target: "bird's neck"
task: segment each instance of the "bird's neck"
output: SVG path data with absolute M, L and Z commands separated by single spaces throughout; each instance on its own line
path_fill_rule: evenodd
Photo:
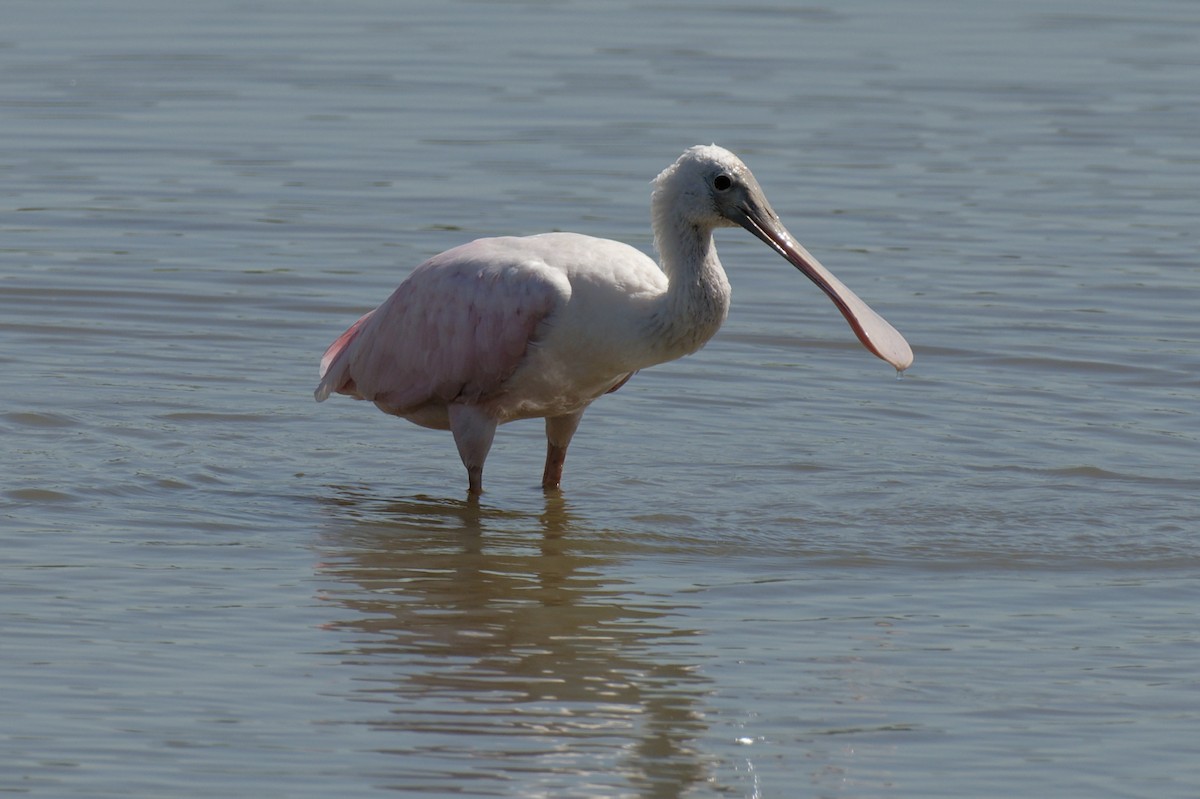
M 731 294 L 730 284 L 718 258 L 711 229 L 679 224 L 667 225 L 655 219 L 655 241 L 660 257 L 660 264 L 668 278 L 668 289 L 660 299 L 651 320 L 650 338 L 655 342 L 656 353 L 664 362 L 699 350 L 717 332 L 727 315 Z

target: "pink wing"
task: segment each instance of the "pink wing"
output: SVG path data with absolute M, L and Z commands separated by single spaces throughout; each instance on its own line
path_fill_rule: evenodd
M 374 309 L 361 317 L 332 343 L 323 354 L 320 364 L 320 377 L 325 378 L 330 371 L 330 367 L 339 357 L 358 334 L 361 327 L 375 313 Z M 345 374 L 345 369 L 335 370 L 335 375 L 328 381 L 323 380 L 317 391 L 316 397 L 319 402 L 327 398 L 332 391 L 350 394 L 354 393 L 353 381 Z M 347 361 L 343 359 L 338 365 L 344 365 Z
M 570 298 L 571 288 L 565 275 L 522 247 L 520 238 L 483 239 L 444 252 L 418 267 L 381 306 L 361 318 L 332 344 L 322 359 L 322 380 L 314 396 L 321 402 L 333 391 L 377 402 L 391 411 L 402 412 L 432 402 L 473 401 L 497 392 L 518 366 L 542 322 Z

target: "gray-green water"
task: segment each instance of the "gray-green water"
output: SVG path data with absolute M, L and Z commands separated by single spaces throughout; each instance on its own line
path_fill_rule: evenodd
M 1200 14 L 1191 2 L 848 3 L 826 6 L 692 2 L 195 2 L 8 2 L 0 35 L 0 525 L 0 793 L 46 797 L 322 796 L 1195 797 L 1200 785 L 1194 738 L 1200 719 L 1198 296 Z M 327 343 L 428 255 L 476 236 L 567 228 L 649 247 L 648 181 L 686 146 L 715 141 L 743 155 L 796 236 L 912 341 L 918 361 L 903 381 L 859 348 L 827 299 L 743 231 L 717 236 L 736 293 L 729 323 L 699 355 L 646 372 L 592 408 L 573 446 L 561 497 L 537 489 L 544 443 L 538 422 L 503 427 L 488 465 L 488 495 L 471 507 L 452 441 L 345 400 L 313 404 L 317 360 Z

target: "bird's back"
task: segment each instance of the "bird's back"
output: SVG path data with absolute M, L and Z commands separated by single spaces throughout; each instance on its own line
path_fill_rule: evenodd
M 325 354 L 318 400 L 336 391 L 372 401 L 391 413 L 407 415 L 424 406 L 481 401 L 497 393 L 520 366 L 532 346 L 550 346 L 548 339 L 565 342 L 566 337 L 592 336 L 606 325 L 620 325 L 621 298 L 640 292 L 651 295 L 666 289 L 666 278 L 654 263 L 639 251 L 618 242 L 567 233 L 552 233 L 535 236 L 480 239 L 436 255 L 418 267 L 385 302 L 342 335 Z M 563 309 L 572 303 L 582 313 L 562 314 Z

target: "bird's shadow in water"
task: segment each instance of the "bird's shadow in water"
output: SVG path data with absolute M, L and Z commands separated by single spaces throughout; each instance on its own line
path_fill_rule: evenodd
M 368 698 L 390 708 L 373 727 L 381 732 L 412 733 L 426 750 L 430 733 L 441 736 L 444 773 L 511 771 L 523 780 L 544 768 L 546 779 L 562 773 L 562 763 L 538 757 L 548 751 L 571 751 L 576 777 L 617 779 L 646 796 L 674 796 L 695 783 L 711 779 L 712 765 L 691 744 L 705 729 L 702 705 L 709 681 L 698 673 L 678 641 L 697 633 L 673 624 L 673 608 L 659 595 L 650 598 L 613 574 L 629 554 L 629 538 L 586 529 L 560 492 L 547 493 L 540 513 L 496 509 L 474 500 L 447 500 L 421 496 L 385 500 L 364 489 L 338 486 L 329 497 L 319 576 L 323 598 L 332 602 L 327 628 L 343 639 L 336 652 L 345 665 L 367 670 Z M 381 741 L 379 748 L 403 754 L 406 750 Z

